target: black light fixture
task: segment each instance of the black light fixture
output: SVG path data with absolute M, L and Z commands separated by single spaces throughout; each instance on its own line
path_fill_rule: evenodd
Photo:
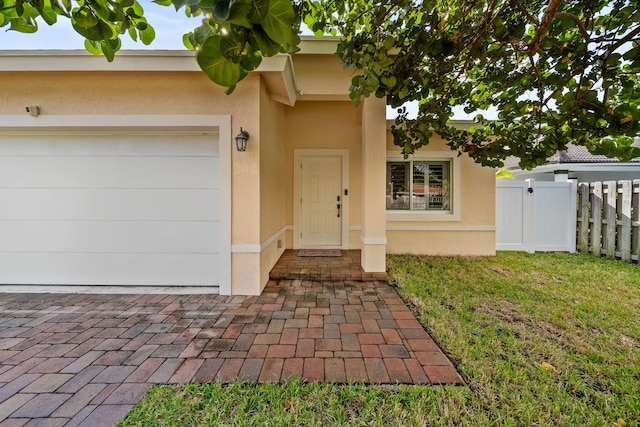
M 247 142 L 249 138 L 249 133 L 241 128 L 239 134 L 235 136 L 236 146 L 238 152 L 242 152 L 246 151 L 247 147 Z

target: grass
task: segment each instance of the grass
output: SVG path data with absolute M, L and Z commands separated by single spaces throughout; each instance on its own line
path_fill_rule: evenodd
M 154 387 L 120 425 L 275 425 L 385 425 L 607 426 L 640 426 L 640 267 L 583 255 L 555 254 L 529 254 L 506 252 L 490 258 L 389 256 L 390 277 L 403 297 L 414 305 L 424 325 L 453 361 L 468 383 L 465 387 L 386 386 L 342 385 L 292 382 L 284 384 L 214 384 Z

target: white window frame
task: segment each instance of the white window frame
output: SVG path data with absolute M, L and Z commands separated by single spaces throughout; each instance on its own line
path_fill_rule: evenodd
M 434 161 L 445 161 L 450 162 L 451 184 L 450 209 L 447 211 L 416 211 L 386 210 L 386 221 L 460 221 L 461 205 L 460 172 L 460 160 L 456 152 L 450 151 L 421 151 L 417 152 L 406 160 L 401 153 L 395 152 L 387 152 L 387 162 Z

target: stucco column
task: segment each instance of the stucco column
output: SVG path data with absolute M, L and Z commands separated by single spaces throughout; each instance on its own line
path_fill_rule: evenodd
M 386 167 L 386 101 L 372 96 L 363 101 L 362 116 L 362 204 L 361 266 L 365 272 L 384 272 L 386 268 L 386 216 L 385 193 Z
M 242 97 L 234 92 L 232 96 L 238 98 L 236 113 L 232 116 L 231 141 L 225 142 L 231 145 L 232 178 L 232 198 L 231 269 L 231 295 L 260 295 L 262 288 L 260 281 L 260 222 L 260 183 L 261 179 L 260 154 L 261 150 L 260 101 L 260 75 L 250 75 L 236 89 L 243 89 Z M 250 133 L 246 152 L 238 152 L 235 147 L 235 136 L 240 130 L 241 126 Z

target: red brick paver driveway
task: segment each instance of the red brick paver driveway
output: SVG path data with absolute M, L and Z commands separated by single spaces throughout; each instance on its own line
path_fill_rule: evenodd
M 247 381 L 279 381 L 294 377 L 316 381 L 428 384 L 433 383 L 463 383 L 457 372 L 390 286 L 382 281 L 317 282 L 296 280 L 282 280 L 269 285 L 260 297 L 228 297 L 209 295 L 108 295 L 0 294 L 0 426 L 43 425 L 49 426 L 112 425 L 129 411 L 152 384 L 225 381 L 238 377 Z

